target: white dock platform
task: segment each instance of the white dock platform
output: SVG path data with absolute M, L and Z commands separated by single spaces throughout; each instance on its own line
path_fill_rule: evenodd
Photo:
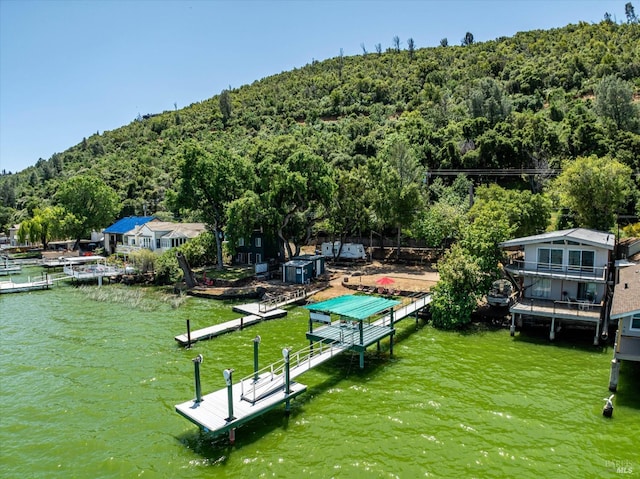
M 229 419 L 228 389 L 224 388 L 203 396 L 201 403 L 192 400 L 175 406 L 175 410 L 184 417 L 198 426 L 206 432 L 210 432 L 214 435 L 221 434 L 236 428 L 262 414 L 292 399 L 306 391 L 307 386 L 296 382 L 291 381 L 289 394 L 285 394 L 283 385 L 279 387 L 274 391 L 255 403 L 241 399 L 242 389 L 242 382 L 237 383 L 232 386 L 233 419 Z
M 240 330 L 246 327 L 251 326 L 261 321 L 279 318 L 287 315 L 287 310 L 275 309 L 264 313 L 254 314 L 258 306 L 258 303 L 252 303 L 247 305 L 234 306 L 232 310 L 247 314 L 246 316 L 215 325 L 192 331 L 190 334 L 191 338 L 191 344 L 201 340 L 210 339 L 236 330 Z M 190 344 L 186 333 L 173 337 L 182 346 Z
M 49 278 L 41 280 L 31 281 L 16 283 L 10 280 L 8 281 L 0 281 L 0 293 L 14 293 L 30 291 L 36 290 L 47 289 L 53 285 L 53 279 Z
M 271 309 L 267 311 L 261 310 L 260 303 L 255 302 L 251 303 L 233 306 L 233 311 L 246 314 L 258 316 L 264 319 L 272 319 L 282 317 L 286 315 L 287 311 L 279 308 Z
M 190 334 L 192 344 L 198 341 L 208 339 L 222 335 L 260 322 L 263 318 L 256 315 L 249 315 L 240 318 L 215 325 L 193 331 Z M 187 334 L 176 335 L 174 339 L 182 345 L 187 345 L 189 341 Z

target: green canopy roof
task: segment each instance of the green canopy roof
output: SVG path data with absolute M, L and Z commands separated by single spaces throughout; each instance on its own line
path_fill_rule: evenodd
M 354 295 L 345 295 L 322 302 L 304 306 L 304 308 L 312 311 L 337 314 L 346 317 L 359 320 L 363 320 L 369 317 L 400 304 L 400 301 L 387 299 L 374 296 Z

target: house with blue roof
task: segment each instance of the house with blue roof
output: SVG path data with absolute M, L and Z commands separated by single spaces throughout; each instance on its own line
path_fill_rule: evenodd
M 124 234 L 155 219 L 155 216 L 127 216 L 129 217 L 122 218 L 103 230 L 104 236 L 104 244 L 105 252 L 109 254 L 115 253 L 117 244 L 123 244 Z

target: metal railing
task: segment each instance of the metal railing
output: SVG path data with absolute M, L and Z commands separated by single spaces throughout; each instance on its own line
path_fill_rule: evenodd
M 272 310 L 277 308 L 281 305 L 301 299 L 304 299 L 306 296 L 306 290 L 303 288 L 290 292 L 284 293 L 261 301 L 258 305 L 259 312 L 264 313 Z
M 286 362 L 283 358 L 245 377 L 240 380 L 241 388 L 241 399 L 254 403 L 274 392 L 284 387 Z M 328 359 L 344 351 L 347 347 L 339 341 L 335 341 L 331 343 L 316 342 L 298 351 L 289 353 L 289 365 L 291 379 L 302 372 L 296 373 L 295 369 L 305 367 L 303 372 L 313 368 L 312 359 L 317 359 L 322 355 L 326 356 L 323 360 Z M 323 361 L 315 362 L 318 364 Z
M 608 267 L 583 266 L 560 264 L 554 264 L 533 262 L 529 262 L 521 260 L 510 260 L 505 267 L 509 270 L 515 270 L 520 273 L 541 273 L 551 275 L 561 275 L 573 278 L 596 279 L 605 280 Z
M 517 312 L 522 312 L 522 310 L 527 309 L 531 312 L 545 313 L 546 312 L 551 313 L 555 316 L 559 313 L 570 314 L 577 317 L 584 316 L 593 317 L 595 313 L 600 313 L 602 309 L 601 303 L 595 303 L 585 300 L 572 300 L 568 301 L 556 300 L 522 299 L 515 303 L 511 308 L 522 308 Z

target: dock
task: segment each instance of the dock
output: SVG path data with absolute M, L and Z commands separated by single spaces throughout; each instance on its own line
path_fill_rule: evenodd
M 272 314 L 265 314 L 261 315 L 255 314 L 250 314 L 243 317 L 193 331 L 189 334 L 183 334 L 173 337 L 182 347 L 203 340 L 210 339 L 234 331 L 243 329 L 248 326 L 256 324 L 260 321 L 282 317 L 286 315 L 287 311 L 278 309 L 270 312 Z
M 233 306 L 233 311 L 246 315 L 236 319 L 190 332 L 190 334 L 181 334 L 173 337 L 182 347 L 203 340 L 211 339 L 224 334 L 238 330 L 241 330 L 248 326 L 255 325 L 261 321 L 285 317 L 288 311 L 281 309 L 281 307 L 305 300 L 307 296 L 305 289 L 300 289 L 295 291 L 282 294 L 268 298 L 262 301 L 249 303 Z
M 16 273 L 20 273 L 22 269 L 21 264 L 9 260 L 8 257 L 4 257 L 4 263 L 0 263 L 0 276 L 7 276 Z
M 227 387 L 198 398 L 199 366 L 196 364 L 196 399 L 176 405 L 175 411 L 208 433 L 214 436 L 230 432 L 257 417 L 285 403 L 288 412 L 290 401 L 306 391 L 307 386 L 294 380 L 297 376 L 347 350 L 339 344 L 330 345 L 318 343 L 295 353 L 284 350 L 285 358 L 233 383 L 230 370 L 225 370 L 225 379 L 227 379 Z
M 295 381 L 298 376 L 346 351 L 357 351 L 360 355 L 362 368 L 365 348 L 377 342 L 380 347 L 380 340 L 389 336 L 392 355 L 394 324 L 418 312 L 430 304 L 432 296 L 426 295 L 393 311 L 398 302 L 392 300 L 362 296 L 341 297 L 304 307 L 310 310 L 310 331 L 306 334 L 311 343 L 300 351 L 292 352 L 286 348 L 282 351 L 284 358 L 262 369 L 258 369 L 258 358 L 259 336 L 254 339 L 254 373 L 245 377 L 234 383 L 231 368 L 224 371 L 227 387 L 203 396 L 200 391 L 199 365 L 202 361 L 202 356 L 194 359 L 195 369 L 196 398 L 174 406 L 176 412 L 213 436 L 229 432 L 230 441 L 235 440 L 235 429 L 249 421 L 284 403 L 288 413 L 291 400 L 306 391 L 306 386 Z M 332 322 L 330 314 L 340 310 L 340 319 Z M 322 322 L 326 325 L 313 331 L 313 322 Z M 378 318 L 365 324 L 363 320 L 372 316 Z M 379 312 L 389 310 L 388 314 L 378 317 Z
M 46 278 L 39 280 L 32 281 L 29 277 L 29 280 L 25 282 L 20 282 L 16 283 L 11 280 L 5 281 L 0 281 L 0 293 L 14 293 L 31 291 L 36 290 L 40 290 L 47 289 L 55 284 L 54 283 L 52 278 L 46 277 Z

